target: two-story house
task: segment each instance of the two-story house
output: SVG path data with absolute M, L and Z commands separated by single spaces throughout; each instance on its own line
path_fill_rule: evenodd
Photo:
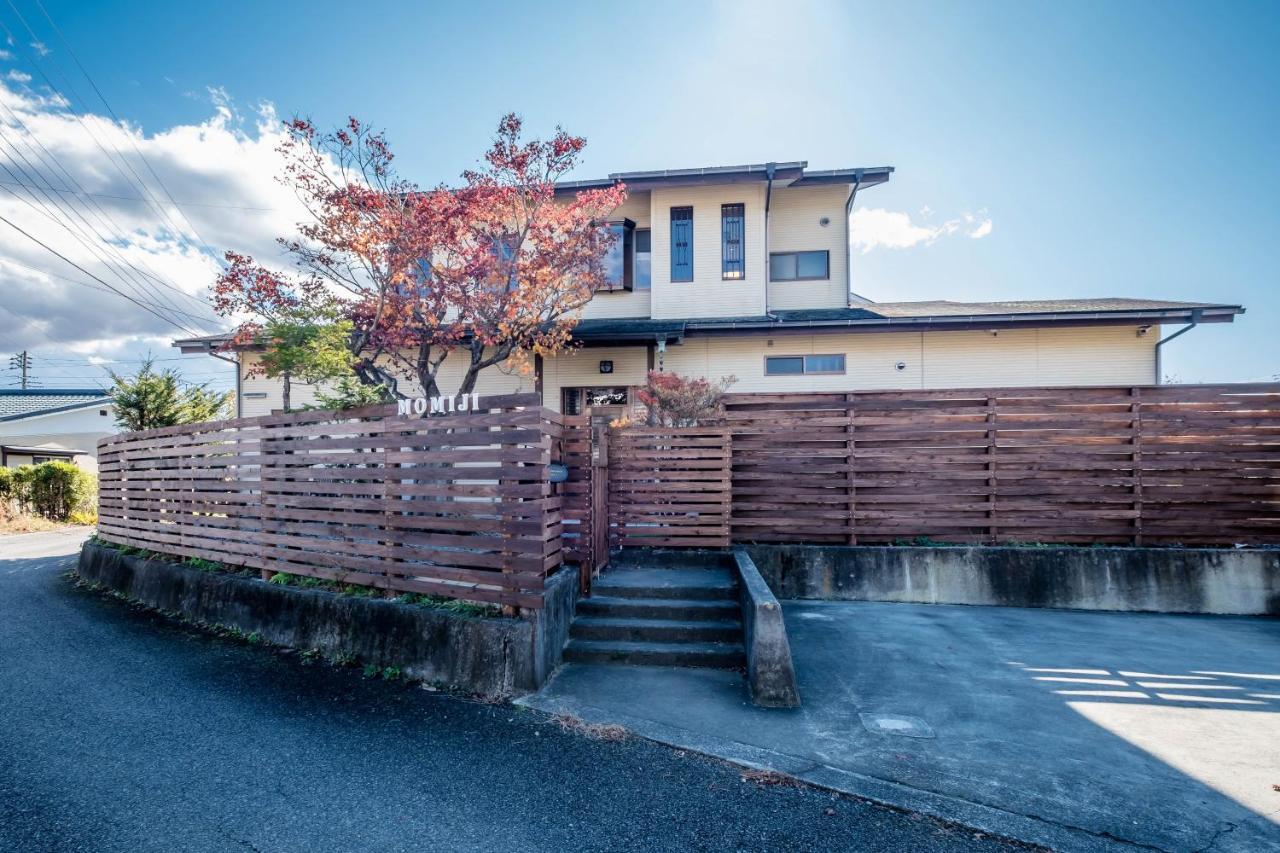
M 540 362 L 531 377 L 492 368 L 481 375 L 477 391 L 484 394 L 539 390 L 547 406 L 566 412 L 613 416 L 631 406 L 650 369 L 710 378 L 735 377 L 734 392 L 831 391 L 927 388 L 1158 384 L 1162 326 L 1232 321 L 1242 306 L 1117 298 L 1013 302 L 873 302 L 853 293 L 849 214 L 858 194 L 890 180 L 892 166 L 811 171 L 801 162 L 611 174 L 604 179 L 563 182 L 557 191 L 567 194 L 624 181 L 630 196 L 610 219 L 620 236 L 610 260 L 613 286 L 594 295 L 574 332 L 578 348 Z M 241 416 L 264 414 L 281 406 L 281 382 L 249 375 L 258 355 L 241 351 L 237 403 Z M 215 336 L 176 341 L 183 352 L 213 352 L 226 338 Z M 461 378 L 461 364 L 445 361 L 442 389 Z M 293 386 L 293 404 L 309 401 L 308 389 Z

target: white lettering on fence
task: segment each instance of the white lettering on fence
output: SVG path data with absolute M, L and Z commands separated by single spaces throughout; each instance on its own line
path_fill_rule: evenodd
M 397 401 L 397 416 L 407 416 L 411 414 L 421 416 L 428 414 L 444 414 L 458 412 L 478 411 L 480 407 L 480 395 L 476 393 L 449 396 L 422 397 L 401 399 Z

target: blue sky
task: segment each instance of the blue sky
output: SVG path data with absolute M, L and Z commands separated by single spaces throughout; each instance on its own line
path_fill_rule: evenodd
M 403 173 L 426 185 L 452 179 L 481 153 L 500 114 L 514 109 L 540 134 L 560 124 L 590 140 L 580 178 L 621 170 L 805 159 L 815 168 L 893 164 L 894 180 L 859 197 L 891 231 L 856 256 L 854 289 L 875 300 L 1052 298 L 1114 295 L 1244 303 L 1250 311 L 1233 325 L 1200 328 L 1169 347 L 1165 371 L 1181 381 L 1258 379 L 1280 374 L 1280 345 L 1274 332 L 1280 301 L 1280 108 L 1280 6 L 1275 4 L 1087 3 L 830 3 L 458 4 L 267 2 L 90 4 L 45 0 L 47 10 L 118 115 L 146 137 L 203 124 L 220 108 L 245 145 L 257 137 L 260 104 L 332 124 L 353 113 L 387 130 Z M 71 80 L 74 66 L 34 0 L 14 2 Z M 188 183 L 186 200 L 233 205 L 247 196 L 211 180 Z M 38 94 L 40 78 L 17 51 L 5 68 L 37 75 L 25 85 Z M 27 39 L 11 8 L 0 5 L 0 20 Z M 116 359 L 141 347 L 140 339 L 104 352 Z M 202 175 L 199 155 L 184 167 Z M 243 229 L 262 227 L 247 213 Z

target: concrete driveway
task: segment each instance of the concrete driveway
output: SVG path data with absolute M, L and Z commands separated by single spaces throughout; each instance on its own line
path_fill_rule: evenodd
M 73 586 L 65 575 L 84 532 L 0 537 L 0 853 L 60 851 L 343 851 L 848 850 L 967 853 L 1013 849 L 994 839 L 818 790 L 757 785 L 731 766 L 636 739 L 613 744 L 566 731 L 546 716 L 503 705 L 480 704 L 422 690 L 416 685 L 362 678 L 359 671 L 304 661 L 259 647 L 222 641 Z
M 615 719 L 657 740 L 795 774 L 818 784 L 954 819 L 1063 850 L 1152 848 L 1165 851 L 1280 850 L 1280 711 L 1280 620 L 869 603 L 784 603 L 804 707 L 794 711 L 760 710 L 750 705 L 740 676 L 714 671 L 571 665 L 529 703 L 598 720 Z

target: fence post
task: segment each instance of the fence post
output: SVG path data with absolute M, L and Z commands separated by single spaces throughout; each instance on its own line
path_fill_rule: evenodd
M 848 488 L 848 498 L 847 507 L 849 515 L 847 529 L 847 545 L 858 545 L 858 527 L 856 514 L 857 510 L 856 465 L 856 443 L 854 419 L 856 415 L 856 394 L 850 393 L 845 395 L 845 413 L 847 418 L 846 463 L 846 476 Z
M 1140 547 L 1143 543 L 1143 529 L 1142 420 L 1141 387 L 1135 386 L 1130 389 L 1131 401 L 1130 405 L 1132 438 L 1131 443 L 1133 447 L 1132 460 L 1134 484 L 1133 489 L 1134 529 L 1133 544 Z
M 997 497 L 998 485 L 996 464 L 997 442 L 997 415 L 996 398 L 988 397 L 986 401 L 987 445 L 986 453 L 987 483 L 988 494 L 987 501 L 988 528 L 987 535 L 990 542 L 994 545 L 998 540 L 998 512 Z

